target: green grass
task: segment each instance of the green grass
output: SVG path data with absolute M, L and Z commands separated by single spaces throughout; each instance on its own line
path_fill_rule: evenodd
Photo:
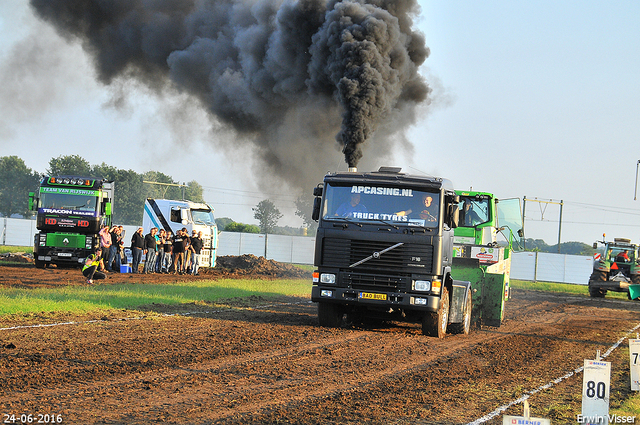
M 8 253 L 13 252 L 33 252 L 33 246 L 14 246 L 0 245 L 0 254 Z
M 191 303 L 213 303 L 222 299 L 241 297 L 258 296 L 267 298 L 279 296 L 309 296 L 311 281 L 306 279 L 265 281 L 261 280 L 228 280 L 183 282 L 164 285 L 142 285 L 138 284 L 83 286 L 70 286 L 52 289 L 32 289 L 12 288 L 0 290 L 0 316 L 8 315 L 50 312 L 86 313 L 93 311 L 116 309 L 133 309 L 152 304 L 177 305 Z
M 554 292 L 589 296 L 587 285 L 581 285 L 560 283 L 544 282 L 538 282 L 524 281 L 511 279 L 510 282 L 511 287 L 518 289 L 532 290 L 536 290 L 548 292 Z M 627 300 L 628 298 L 626 293 L 614 292 L 608 291 L 605 298 Z

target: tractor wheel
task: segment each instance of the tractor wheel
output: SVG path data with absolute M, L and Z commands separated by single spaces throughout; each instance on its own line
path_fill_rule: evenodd
M 604 298 L 607 292 L 605 289 L 600 288 L 600 284 L 607 281 L 607 273 L 605 272 L 594 270 L 591 275 L 589 281 L 589 293 L 591 297 L 596 298 Z
M 451 333 L 458 334 L 468 335 L 470 333 L 471 323 L 472 300 L 471 291 L 468 291 L 467 297 L 464 308 L 463 317 L 463 321 L 460 323 L 454 323 L 449 326 Z
M 607 292 L 608 291 L 599 288 L 595 288 L 589 287 L 589 293 L 592 298 L 604 298 Z
M 423 316 L 422 329 L 423 334 L 439 338 L 444 338 L 446 334 L 448 324 L 449 312 L 449 293 L 447 287 L 442 287 L 442 294 L 438 311 L 434 313 L 427 313 Z
M 318 305 L 318 313 L 319 325 L 323 327 L 338 327 L 342 324 L 343 312 L 341 306 L 337 304 L 320 302 Z

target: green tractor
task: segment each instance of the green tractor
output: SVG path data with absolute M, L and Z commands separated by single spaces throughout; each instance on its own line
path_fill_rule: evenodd
M 593 271 L 589 279 L 588 287 L 590 296 L 596 298 L 604 298 L 608 291 L 627 293 L 629 299 L 635 299 L 640 297 L 640 260 L 638 256 L 639 245 L 631 243 L 630 239 L 615 238 L 613 242 L 609 242 L 605 241 L 606 235 L 603 234 L 603 240 L 594 243 L 592 248 L 597 249 L 599 244 L 604 245 L 604 254 L 597 253 L 594 260 Z
M 455 191 L 460 198 L 459 207 L 459 224 L 454 233 L 454 256 L 452 268 L 458 278 L 471 282 L 474 299 L 474 307 L 472 313 L 472 320 L 479 325 L 499 326 L 504 316 L 504 302 L 509 296 L 509 283 L 512 252 L 514 241 L 517 245 L 523 236 L 520 200 L 516 198 L 497 200 L 492 193 L 469 191 Z

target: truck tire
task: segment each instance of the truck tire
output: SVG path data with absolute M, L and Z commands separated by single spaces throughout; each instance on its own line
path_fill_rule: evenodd
M 456 334 L 460 334 L 467 335 L 470 333 L 471 323 L 472 301 L 471 291 L 468 292 L 463 312 L 463 321 L 460 323 L 453 323 L 449 325 L 449 329 L 451 333 Z
M 449 311 L 449 292 L 447 288 L 443 286 L 442 290 L 442 294 L 438 311 L 434 313 L 427 313 L 423 316 L 422 329 L 423 334 L 439 338 L 445 338 L 448 325 Z
M 343 313 L 341 306 L 337 304 L 320 302 L 318 304 L 318 313 L 319 325 L 323 327 L 340 327 L 342 323 Z
M 42 269 L 46 267 L 46 263 L 44 261 L 35 259 L 37 260 L 33 261 L 35 262 L 35 267 L 39 269 Z

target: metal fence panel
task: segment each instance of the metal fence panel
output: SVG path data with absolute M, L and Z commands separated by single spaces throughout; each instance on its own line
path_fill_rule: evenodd
M 309 237 L 294 237 L 292 240 L 292 258 L 291 262 L 295 264 L 306 264 L 311 265 L 314 263 L 315 243 L 315 238 Z
M 232 255 L 235 256 L 246 254 L 252 254 L 258 256 L 265 256 L 265 235 L 261 234 L 256 234 L 233 232 L 220 232 L 218 243 L 218 256 Z
M 511 274 L 511 278 L 521 280 L 554 282 L 587 285 L 591 273 L 593 269 L 593 258 L 589 256 L 585 256 L 561 254 L 534 252 L 519 252 L 513 254 L 512 259 Z
M 593 270 L 593 258 L 590 256 L 586 256 L 566 255 L 565 272 L 565 277 L 564 282 L 568 283 L 584 285 L 588 285 L 589 278 Z
M 292 262 L 292 240 L 293 236 L 281 235 L 267 235 L 266 258 L 281 262 L 285 262 L 289 263 Z
M 538 252 L 538 261 L 536 281 L 553 282 L 564 282 L 565 274 L 565 256 L 556 254 L 548 253 Z
M 36 221 L 28 219 L 2 218 L 0 222 L 1 229 L 0 232 L 0 241 L 3 245 L 18 246 L 33 246 L 34 241 L 34 237 L 37 231 L 36 228 Z
M 524 280 L 533 281 L 535 280 L 536 266 L 536 252 L 517 252 L 512 254 L 510 278 L 518 280 Z

